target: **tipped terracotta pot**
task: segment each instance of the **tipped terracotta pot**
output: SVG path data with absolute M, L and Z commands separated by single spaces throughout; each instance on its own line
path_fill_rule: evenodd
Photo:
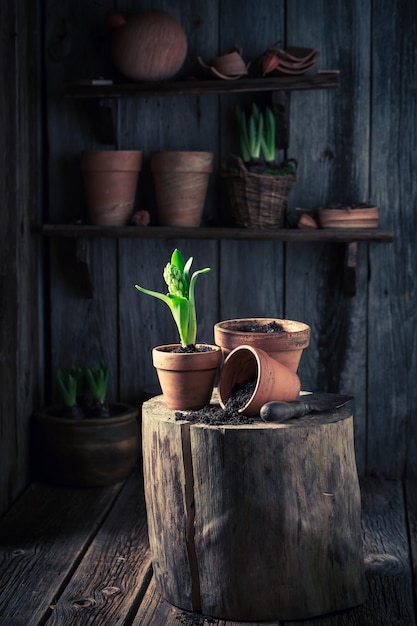
M 81 151 L 81 168 L 83 173 L 89 218 L 92 224 L 103 226 L 122 226 L 127 224 L 133 212 L 139 174 L 142 163 L 142 151 L 113 150 Z
M 298 398 L 300 391 L 300 380 L 296 373 L 267 354 L 264 350 L 247 345 L 238 347 L 231 351 L 224 363 L 219 380 L 218 388 L 221 405 L 223 409 L 227 401 L 232 395 L 236 385 L 243 385 L 251 381 L 256 381 L 255 389 L 249 401 L 238 411 L 247 416 L 259 415 L 261 407 L 269 401 L 278 401 L 291 402 Z
M 291 320 L 272 318 L 238 318 L 219 322 L 214 327 L 214 338 L 215 344 L 221 347 L 225 359 L 235 347 L 242 345 L 249 345 L 266 351 L 269 355 L 295 372 L 297 372 L 303 350 L 309 346 L 311 329 L 306 323 Z M 266 325 L 274 323 L 282 327 L 282 332 L 254 332 L 247 329 L 261 325 Z
M 153 364 L 157 371 L 158 377 L 167 407 L 176 410 L 198 410 L 209 404 L 211 397 L 217 373 L 221 363 L 222 355 L 221 349 L 217 346 L 205 346 L 197 344 L 197 348 L 206 347 L 212 350 L 186 353 L 172 352 L 179 344 L 169 344 L 155 347 L 152 351 Z
M 151 152 L 150 165 L 153 175 L 158 219 L 161 226 L 184 227 L 198 227 L 201 223 L 210 174 L 212 170 L 213 152 L 164 151 Z

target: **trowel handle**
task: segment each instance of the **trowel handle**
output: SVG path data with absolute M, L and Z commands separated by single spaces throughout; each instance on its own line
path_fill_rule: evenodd
M 280 401 L 272 401 L 265 404 L 261 407 L 260 416 L 263 420 L 282 423 L 294 418 L 303 416 L 310 412 L 310 408 L 307 402 L 301 400 L 297 400 L 289 403 Z

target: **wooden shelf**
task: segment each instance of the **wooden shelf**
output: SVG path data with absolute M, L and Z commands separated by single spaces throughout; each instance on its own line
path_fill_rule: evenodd
M 59 224 L 46 224 L 42 226 L 42 234 L 48 237 L 97 238 L 131 238 L 154 239 L 208 239 L 259 240 L 285 242 L 335 242 L 348 243 L 354 241 L 388 243 L 394 240 L 394 231 L 390 230 L 356 228 L 358 229 L 304 229 L 288 228 L 273 230 L 269 229 L 261 230 L 245 228 L 210 227 L 188 228 L 179 228 L 154 226 L 142 227 L 138 226 L 108 227 L 89 225 Z
M 339 72 L 335 70 L 310 75 L 254 78 L 241 78 L 233 81 L 216 79 L 194 79 L 151 82 L 99 85 L 100 84 L 73 83 L 65 86 L 65 96 L 71 98 L 96 98 L 103 99 L 141 97 L 151 97 L 172 95 L 181 96 L 218 94 L 225 93 L 234 93 L 276 91 L 287 91 L 337 88 L 339 84 Z
M 356 271 L 358 242 L 390 243 L 394 237 L 394 231 L 390 230 L 370 229 L 317 229 L 305 230 L 293 228 L 288 228 L 273 230 L 268 229 L 262 230 L 239 228 L 215 227 L 181 228 L 150 226 L 146 227 L 133 226 L 115 227 L 104 227 L 91 225 L 59 224 L 46 224 L 42 226 L 42 235 L 52 238 L 69 238 L 76 241 L 74 257 L 77 275 L 83 277 L 84 295 L 91 298 L 94 294 L 92 279 L 90 252 L 90 246 L 87 242 L 92 238 L 107 238 L 120 239 L 127 238 L 172 240 L 174 239 L 219 240 L 251 240 L 296 243 L 316 242 L 320 243 L 329 242 L 346 244 L 344 289 L 346 295 L 353 296 L 356 292 Z

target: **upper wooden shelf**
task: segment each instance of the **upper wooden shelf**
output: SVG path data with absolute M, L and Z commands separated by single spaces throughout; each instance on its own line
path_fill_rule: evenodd
M 142 227 L 138 226 L 108 227 L 89 225 L 59 224 L 44 224 L 42 228 L 43 235 L 51 237 L 66 237 L 79 238 L 84 237 L 107 238 L 186 239 L 205 239 L 262 240 L 294 242 L 339 242 L 346 243 L 357 241 L 390 243 L 394 238 L 394 231 L 390 230 L 356 228 L 358 229 L 305 229 L 287 228 L 274 230 L 268 229 L 262 230 L 247 228 L 210 227 L 188 228 L 179 228 L 154 226 Z
M 101 98 L 150 97 L 172 95 L 189 95 L 273 91 L 285 91 L 338 88 L 339 84 L 339 74 L 337 70 L 327 72 L 323 70 L 315 74 L 298 76 L 264 77 L 241 78 L 236 80 L 204 79 L 173 80 L 156 82 L 146 82 L 118 84 L 95 84 L 80 82 L 65 85 L 65 96 L 72 98 Z

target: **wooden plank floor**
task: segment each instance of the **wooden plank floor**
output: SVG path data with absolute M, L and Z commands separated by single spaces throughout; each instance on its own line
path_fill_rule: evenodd
M 32 484 L 0 522 L 0 625 L 5 626 L 75 625 L 132 626 L 239 626 L 240 623 L 190 613 L 174 607 L 162 599 L 155 588 L 147 537 L 146 518 L 141 474 L 138 468 L 124 485 L 94 489 L 77 489 L 49 486 L 39 483 Z M 364 553 L 368 597 L 365 603 L 355 609 L 306 621 L 286 622 L 284 626 L 394 626 L 411 626 L 416 624 L 415 603 L 417 589 L 413 585 L 417 572 L 417 506 L 416 483 L 384 481 L 376 478 L 366 478 L 361 483 Z M 270 626 L 285 622 L 268 622 Z

